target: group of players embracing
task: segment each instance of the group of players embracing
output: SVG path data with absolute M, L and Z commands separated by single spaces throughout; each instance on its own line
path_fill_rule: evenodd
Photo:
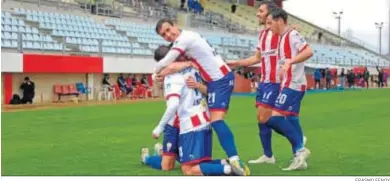
M 152 156 L 147 148 L 141 149 L 141 162 L 155 169 L 168 170 L 174 169 L 176 160 L 180 162 L 183 175 L 212 176 L 227 175 L 246 176 L 250 175 L 250 169 L 240 158 L 237 151 L 233 134 L 225 120 L 234 86 L 234 74 L 231 70 L 237 67 L 245 67 L 261 63 L 262 74 L 256 97 L 257 118 L 260 138 L 263 150 L 263 154 L 258 159 L 250 160 L 248 164 L 257 164 L 262 163 L 275 164 L 276 160 L 273 154 L 271 140 L 273 130 L 286 138 L 292 146 L 293 158 L 289 166 L 282 169 L 288 171 L 306 169 L 310 150 L 305 147 L 306 139 L 300 126 L 299 119 L 300 106 L 306 90 L 306 81 L 304 69 L 305 63 L 313 54 L 307 42 L 294 28 L 287 26 L 288 13 L 271 3 L 260 4 L 256 15 L 264 29 L 260 31 L 258 45 L 254 56 L 242 60 L 226 63 L 200 34 L 192 31 L 182 30 L 172 21 L 168 19 L 161 19 L 156 26 L 156 32 L 167 41 L 172 43 L 168 46 L 161 46 L 156 49 L 154 58 L 157 62 L 152 78 L 157 82 L 163 84 L 164 94 L 166 101 L 166 109 L 159 123 L 151 134 L 156 140 L 163 133 L 163 143 Z M 212 159 L 212 131 L 214 131 L 226 155 L 226 159 Z

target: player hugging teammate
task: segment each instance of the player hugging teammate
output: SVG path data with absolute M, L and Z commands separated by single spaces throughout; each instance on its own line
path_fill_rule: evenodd
M 153 131 L 153 137 L 158 138 L 162 131 L 164 132 L 163 151 L 163 157 L 158 154 L 150 157 L 148 149 L 142 148 L 141 161 L 154 169 L 170 170 L 174 168 L 176 156 L 181 164 L 181 168 L 184 175 L 213 175 L 217 176 L 228 175 L 237 175 L 241 176 L 245 174 L 243 170 L 233 166 L 227 160 L 212 160 L 212 132 L 210 124 L 210 114 L 206 104 L 206 100 L 203 94 L 206 94 L 207 90 L 206 86 L 202 85 L 200 76 L 197 70 L 191 67 L 187 67 L 175 73 L 166 76 L 163 81 L 164 87 L 164 94 L 167 104 L 167 108 L 158 125 Z M 161 46 L 155 52 L 155 57 L 156 61 L 160 61 L 169 51 L 169 47 Z M 180 56 L 178 61 L 185 60 L 184 56 Z M 175 126 L 177 122 L 178 120 L 179 126 Z
M 305 39 L 294 29 L 287 27 L 288 14 L 283 10 L 269 3 L 260 5 L 257 15 L 261 23 L 265 25 L 265 29 L 260 32 L 258 48 L 255 55 L 247 59 L 233 62 L 228 66 L 232 67 L 247 66 L 262 63 L 262 79 L 257 94 L 256 101 L 259 132 L 264 154 L 258 159 L 249 161 L 249 163 L 267 163 L 274 164 L 275 160 L 271 146 L 271 138 L 272 130 L 287 138 L 292 147 L 293 159 L 290 165 L 282 170 L 299 170 L 308 168 L 306 160 L 310 154 L 310 150 L 305 147 L 306 139 L 303 134 L 299 121 L 300 106 L 306 90 L 306 81 L 304 69 L 305 63 L 313 54 Z M 206 83 L 207 101 L 210 112 L 210 125 L 215 131 L 222 147 L 228 156 L 229 165 L 225 169 L 237 175 L 250 175 L 249 168 L 239 159 L 235 145 L 233 135 L 224 121 L 225 112 L 229 106 L 230 98 L 234 85 L 234 75 L 222 59 L 204 39 L 197 33 L 180 29 L 170 20 L 164 19 L 159 21 L 156 27 L 156 32 L 166 40 L 173 43 L 173 47 L 157 64 L 153 77 L 168 77 L 189 67 L 197 67 Z M 218 172 L 203 172 L 202 167 L 192 166 L 193 172 L 187 172 L 183 169 L 184 174 L 195 175 L 211 175 Z M 184 54 L 189 57 L 191 61 L 171 63 Z M 208 137 L 206 131 L 194 141 L 199 138 L 207 141 Z M 210 167 L 205 170 L 219 170 Z M 199 120 L 195 119 L 196 125 L 200 124 Z M 192 140 L 195 136 L 191 135 L 188 139 Z M 180 128 L 180 133 L 186 128 Z M 185 155 L 179 149 L 180 155 Z M 219 159 L 216 164 L 222 164 Z M 186 156 L 193 157 L 193 153 Z M 218 174 L 223 173 L 220 168 Z

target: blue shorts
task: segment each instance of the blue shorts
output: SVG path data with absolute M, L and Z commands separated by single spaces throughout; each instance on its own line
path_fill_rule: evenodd
M 179 148 L 179 159 L 181 164 L 197 164 L 206 161 L 210 161 L 212 158 L 212 132 L 211 128 L 209 128 L 202 130 L 198 131 L 194 131 L 186 133 L 180 135 Z
M 179 133 L 179 128 L 174 127 L 169 125 L 166 125 L 163 132 L 164 136 L 163 141 L 163 155 L 168 156 L 176 156 L 178 155 L 178 151 Z
M 298 116 L 300 111 L 301 102 L 304 96 L 305 92 L 303 91 L 298 91 L 288 88 L 283 88 L 278 97 L 275 103 L 275 111 L 276 111 L 286 116 L 290 116 L 293 115 Z
M 280 84 L 278 83 L 260 83 L 257 89 L 256 102 L 256 107 L 259 106 L 267 107 L 270 108 L 274 108 L 274 105 L 277 98 L 279 94 L 280 90 Z
M 218 110 L 227 111 L 229 107 L 230 99 L 232 92 L 233 94 L 235 76 L 234 78 L 234 72 L 231 72 L 219 80 L 207 83 L 208 102 L 208 106 L 210 111 L 214 110 Z

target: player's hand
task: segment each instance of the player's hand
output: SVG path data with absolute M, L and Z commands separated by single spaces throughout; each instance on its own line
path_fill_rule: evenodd
M 156 74 L 155 77 L 154 81 L 155 80 L 158 82 L 163 82 L 164 78 L 161 74 Z
M 188 77 L 186 80 L 186 84 L 189 88 L 193 88 L 193 89 L 197 88 L 197 84 L 196 80 L 192 77 Z
M 152 133 L 153 140 L 154 139 L 158 139 L 159 137 L 159 135 L 157 135 L 154 133 Z
M 290 64 L 291 60 L 290 59 L 286 59 L 285 62 L 281 68 L 280 73 L 279 77 L 280 76 L 281 77 L 285 77 L 283 76 L 287 73 L 291 66 L 291 62 Z

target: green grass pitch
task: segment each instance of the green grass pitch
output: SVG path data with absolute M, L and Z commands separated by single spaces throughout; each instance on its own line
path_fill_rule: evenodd
M 2 175 L 155 175 L 181 175 L 178 164 L 173 172 L 164 172 L 153 170 L 140 163 L 140 147 L 147 147 L 152 148 L 156 141 L 152 139 L 151 132 L 162 114 L 165 106 L 163 102 L 143 102 L 145 103 L 92 106 L 6 113 L 2 113 Z M 250 165 L 252 175 L 390 175 L 390 89 L 382 89 L 313 94 L 308 94 L 304 99 L 301 111 L 301 123 L 305 134 L 308 138 L 307 147 L 313 152 L 308 162 L 309 167 L 306 171 L 290 172 L 283 172 L 280 168 L 288 165 L 292 155 L 288 141 L 274 132 L 273 137 L 273 148 L 277 161 L 277 165 Z M 227 120 L 234 134 L 239 153 L 244 161 L 260 156 L 261 150 L 255 114 L 254 97 L 233 97 L 231 107 Z M 224 154 L 214 134 L 214 158 L 223 158 Z

